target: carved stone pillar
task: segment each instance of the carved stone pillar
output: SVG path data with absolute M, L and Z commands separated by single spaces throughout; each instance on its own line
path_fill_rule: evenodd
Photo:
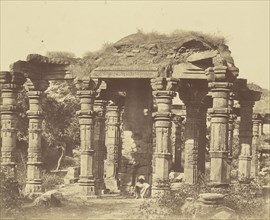
M 29 120 L 29 144 L 28 151 L 27 174 L 27 181 L 25 191 L 27 193 L 35 193 L 42 192 L 41 183 L 42 185 L 42 163 L 41 152 L 42 148 L 41 144 L 42 126 L 42 99 L 44 95 L 44 91 L 48 88 L 50 82 L 42 80 L 36 80 L 34 81 L 28 80 L 25 87 L 29 90 L 27 94 L 29 99 L 29 109 L 27 113 Z
M 171 115 L 171 111 L 172 99 L 176 95 L 175 91 L 177 84 L 177 80 L 172 78 L 161 78 L 151 79 L 151 83 L 153 91 L 153 95 L 155 99 L 157 107 L 157 112 L 153 114 L 155 123 L 155 130 L 156 138 L 155 136 L 156 143 L 155 150 L 153 158 L 155 165 L 153 169 L 153 180 L 152 193 L 154 194 L 162 189 L 166 189 L 166 187 L 162 186 L 162 182 L 168 180 L 171 167 L 172 158 L 172 154 L 170 141 L 172 121 Z
M 231 69 L 226 66 L 217 66 L 213 68 L 208 68 L 206 71 L 207 78 L 210 82 L 208 83 L 213 100 L 213 105 L 212 109 L 208 109 L 211 116 L 211 123 L 210 146 L 210 152 L 211 163 L 210 180 L 212 184 L 218 185 L 229 184 L 230 182 L 230 175 L 228 175 L 229 165 L 228 156 L 229 152 L 228 141 L 228 121 L 230 112 L 229 103 L 229 95 L 232 84 L 236 77 L 238 73 L 238 68 L 231 68 Z
M 233 92 L 230 92 L 229 95 L 228 106 L 230 114 L 229 113 L 228 124 L 228 160 L 227 179 L 230 179 L 231 173 L 231 167 L 233 151 L 233 145 L 234 127 L 234 122 L 237 117 L 234 113 L 233 110 L 234 102 L 234 98 L 235 96 Z
M 79 91 L 76 92 L 80 100 L 80 104 L 81 108 L 77 113 L 78 117 L 79 117 L 81 149 L 81 163 L 79 184 L 82 190 L 82 196 L 87 196 L 85 197 L 93 196 L 98 194 L 98 190 L 96 185 L 96 181 L 94 176 L 95 172 L 94 165 L 95 167 L 94 146 L 94 102 L 96 95 L 95 91 L 97 87 L 96 83 L 89 79 L 84 79 L 80 80 L 76 80 L 76 86 Z
M 17 109 L 17 99 L 18 93 L 22 85 L 25 81 L 23 74 L 16 72 L 8 72 L 0 71 L 1 95 L 2 100 L 1 111 L 1 128 L 2 146 L 1 150 L 2 158 L 1 164 L 4 171 L 8 177 L 16 179 L 17 178 L 16 161 L 15 157 L 16 151 L 17 127 L 18 114 Z
M 119 161 L 120 139 L 120 111 L 118 106 L 114 105 L 109 105 L 107 106 L 106 117 L 107 121 L 106 122 L 106 129 L 105 144 L 107 152 L 106 161 L 105 159 L 104 165 L 104 169 L 105 175 L 104 179 L 106 187 L 106 189 L 109 189 L 111 193 L 112 192 L 120 192 L 119 185 L 119 179 L 118 175 L 119 167 Z
M 263 120 L 261 120 L 260 129 L 260 135 L 263 135 L 264 134 L 263 129 L 263 124 L 264 126 Z
M 182 142 L 181 138 L 182 134 L 182 127 L 181 123 L 183 120 L 184 119 L 180 116 L 176 115 L 173 119 L 171 140 L 173 157 L 172 158 L 173 170 L 176 172 L 181 172 L 182 168 L 181 167 L 181 146 Z
M 253 121 L 252 119 L 253 125 L 253 129 L 252 127 L 253 132 L 252 143 L 252 152 L 251 169 L 251 177 L 256 177 L 258 174 L 258 167 L 259 169 L 258 162 L 259 153 L 258 150 L 258 141 L 259 135 L 260 119 L 258 114 L 254 114 L 253 117 Z
M 207 130 L 206 120 L 207 116 L 207 107 L 205 106 L 201 106 L 199 110 L 199 118 L 198 127 L 199 131 L 198 136 L 198 168 L 199 174 L 205 174 L 205 160 L 206 148 L 207 138 L 206 140 Z
M 206 108 L 202 105 L 202 101 L 205 97 L 208 91 L 207 83 L 195 80 L 186 81 L 182 80 L 180 84 L 180 88 L 179 95 L 182 100 L 186 106 L 186 112 L 185 135 L 185 163 L 184 168 L 185 182 L 189 184 L 196 184 L 198 180 L 198 172 L 199 170 L 204 173 L 205 165 L 205 150 L 206 122 Z M 200 162 L 200 167 L 198 167 L 198 158 Z M 198 150 L 201 153 L 198 156 Z
M 239 91 L 238 91 L 240 107 L 240 114 L 241 120 L 240 118 L 239 133 L 239 143 L 241 147 L 241 152 L 239 158 L 239 162 L 238 175 L 239 181 L 250 182 L 251 172 L 252 146 L 253 130 L 252 132 L 253 126 L 252 118 L 253 116 L 253 107 L 256 101 L 260 99 L 260 93 L 255 91 L 247 89 L 247 80 L 241 79 L 238 80 Z
M 98 187 L 99 190 L 103 190 L 105 189 L 104 178 L 104 162 L 106 150 L 105 143 L 105 116 L 107 101 L 103 100 L 95 100 L 94 105 L 94 110 L 96 113 L 95 123 L 94 130 L 94 147 L 96 157 L 95 174 L 96 179 Z

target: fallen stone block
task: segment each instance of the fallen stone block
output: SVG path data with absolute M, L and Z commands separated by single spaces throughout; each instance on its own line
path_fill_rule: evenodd
M 63 198 L 62 193 L 56 190 L 53 190 L 46 192 L 35 199 L 33 203 L 35 207 L 36 206 L 59 206 L 61 205 L 61 201 Z

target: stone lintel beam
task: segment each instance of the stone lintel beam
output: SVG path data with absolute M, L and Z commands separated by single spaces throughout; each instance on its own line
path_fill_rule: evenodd
M 91 73 L 91 77 L 96 78 L 104 79 L 117 78 L 126 78 L 135 79 L 150 78 L 148 79 L 154 78 L 158 76 L 158 67 L 156 66 L 112 66 L 108 67 L 99 67 L 92 71 Z
M 29 78 L 35 80 L 55 80 L 72 79 L 75 77 L 69 72 L 68 67 L 70 64 L 70 62 L 57 59 L 51 59 L 35 54 L 31 54 L 27 57 L 27 61 L 22 61 L 20 60 L 10 65 L 10 71 L 23 73 L 26 78 Z
M 1 132 L 2 144 L 1 151 L 2 159 L 1 164 L 3 169 L 7 176 L 13 178 L 17 179 L 17 172 L 15 156 L 16 150 L 17 128 L 18 113 L 17 106 L 17 101 L 18 93 L 22 88 L 22 86 L 26 80 L 22 74 L 17 72 L 12 72 L 2 71 L 0 72 L 1 94 L 2 104 L 0 109 L 1 113 Z

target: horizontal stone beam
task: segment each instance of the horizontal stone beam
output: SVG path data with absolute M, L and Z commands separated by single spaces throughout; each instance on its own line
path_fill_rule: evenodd
M 111 67 L 99 67 L 92 71 L 91 73 L 91 77 L 94 78 L 129 78 L 133 79 L 140 78 L 154 78 L 158 76 L 158 67 L 150 66 L 140 67 L 142 66 L 137 67 L 119 66 L 113 66 Z
M 15 72 L 19 72 L 23 73 L 26 78 L 30 78 L 32 80 L 71 80 L 75 78 L 67 69 L 68 64 L 60 64 L 40 63 L 35 63 L 28 61 L 18 61 L 10 65 L 10 71 Z

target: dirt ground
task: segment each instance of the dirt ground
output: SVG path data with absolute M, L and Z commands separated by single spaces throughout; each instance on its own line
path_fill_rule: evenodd
M 0 219 L 37 220 L 82 220 L 111 219 L 134 219 L 134 214 L 138 211 L 140 206 L 145 201 L 142 199 L 136 199 L 131 197 L 113 196 L 107 196 L 104 198 L 90 198 L 86 200 L 79 197 L 79 193 L 80 187 L 76 184 L 71 184 L 59 188 L 58 191 L 62 193 L 63 199 L 60 207 L 37 207 L 33 206 L 33 203 L 28 203 L 24 204 L 22 210 L 15 214 L 13 218 L 4 218 Z
M 115 199 L 111 198 L 109 199 L 94 199 L 83 202 L 73 201 L 64 201 L 60 207 L 52 207 L 48 208 L 38 207 L 28 206 L 30 207 L 25 207 L 16 219 L 24 220 L 28 220 L 32 219 L 37 220 L 59 220 L 63 219 L 68 220 L 91 219 L 131 219 L 130 216 L 134 214 L 139 208 L 139 207 L 144 201 L 131 198 L 127 199 Z

